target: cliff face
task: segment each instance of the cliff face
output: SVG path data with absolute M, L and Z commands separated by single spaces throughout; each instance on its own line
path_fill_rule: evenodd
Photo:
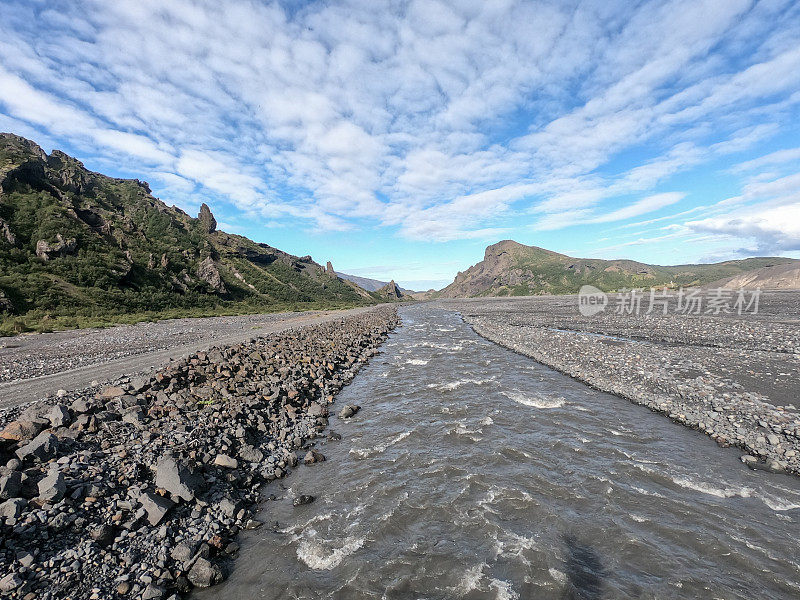
M 605 291 L 666 285 L 681 286 L 701 285 L 718 279 L 777 264 L 800 264 L 794 259 L 769 257 L 740 260 L 711 264 L 668 266 L 651 265 L 630 260 L 609 260 L 576 258 L 537 247 L 524 245 L 511 240 L 505 240 L 486 247 L 484 259 L 463 272 L 458 273 L 453 282 L 438 293 L 439 297 L 503 296 L 512 295 L 559 294 L 577 293 L 582 285 L 593 285 Z
M 355 286 L 325 273 L 325 269 L 307 257 L 297 257 L 244 237 L 219 231 L 212 210 L 204 203 L 196 219 L 152 196 L 146 182 L 111 178 L 88 170 L 77 160 L 57 150 L 48 155 L 32 141 L 8 133 L 0 135 L 0 311 L 24 315 L 32 311 L 48 315 L 101 314 L 186 309 L 206 309 L 238 305 L 265 307 L 310 302 L 359 303 L 374 300 Z

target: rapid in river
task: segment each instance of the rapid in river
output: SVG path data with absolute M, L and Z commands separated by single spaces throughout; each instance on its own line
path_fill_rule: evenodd
M 241 551 L 229 581 L 197 595 L 200 599 L 313 598 L 617 599 L 712 598 L 772 599 L 800 597 L 800 478 L 748 470 L 739 460 L 740 451 L 719 448 L 712 440 L 625 400 L 595 390 L 479 337 L 454 313 L 428 304 L 402 308 L 403 324 L 351 384 L 336 397 L 336 410 L 347 403 L 362 405 L 362 411 L 347 421 L 331 418 L 331 429 L 342 435 L 342 441 L 319 440 L 316 446 L 329 460 L 320 464 L 299 467 L 287 478 L 264 488 L 278 499 L 264 502 L 259 518 L 268 524 L 243 536 Z M 291 500 L 302 493 L 317 496 L 315 503 L 293 508 Z

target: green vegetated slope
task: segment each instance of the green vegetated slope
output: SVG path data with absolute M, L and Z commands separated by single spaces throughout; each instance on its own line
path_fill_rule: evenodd
M 775 257 L 762 257 L 716 263 L 667 266 L 652 265 L 629 260 L 610 260 L 575 258 L 538 247 L 528 246 L 507 240 L 487 247 L 484 260 L 457 275 L 454 282 L 439 292 L 438 297 L 503 296 L 513 295 L 562 294 L 577 293 L 582 285 L 593 285 L 604 291 L 660 286 L 679 287 L 697 286 L 771 265 L 800 262 L 794 259 Z
M 206 205 L 196 219 L 152 196 L 148 184 L 135 180 L 116 179 L 89 171 L 77 160 L 59 151 L 47 154 L 33 142 L 11 134 L 0 134 L 0 331 L 6 333 L 32 328 L 69 327 L 155 318 L 349 306 L 386 301 L 328 272 L 309 257 L 297 257 L 240 236 L 217 231 L 214 217 Z

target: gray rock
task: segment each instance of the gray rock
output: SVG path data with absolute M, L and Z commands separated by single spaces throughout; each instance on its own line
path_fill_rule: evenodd
M 46 431 L 39 434 L 27 444 L 16 451 L 17 456 L 22 460 L 29 456 L 36 458 L 44 462 L 56 456 L 58 448 L 58 439 L 51 433 Z
M 190 501 L 194 499 L 196 493 L 199 489 L 199 481 L 183 466 L 178 464 L 174 458 L 170 456 L 166 456 L 159 461 L 156 467 L 157 473 L 155 482 L 156 486 L 165 489 L 174 497 L 180 498 L 186 501 Z
M 347 405 L 343 407 L 338 416 L 343 419 L 349 418 L 353 416 L 360 410 L 360 406 L 354 405 Z
M 22 478 L 22 474 L 18 471 L 12 471 L 10 474 L 4 477 L 0 478 L 0 500 L 5 500 L 17 497 L 19 494 Z
M 226 454 L 219 454 L 215 457 L 214 464 L 224 468 L 234 469 L 238 468 L 238 461 Z
M 315 497 L 311 495 L 300 495 L 293 500 L 293 506 L 301 506 L 309 504 L 315 501 Z
M 158 525 L 173 505 L 173 502 L 166 498 L 162 497 L 150 492 L 141 493 L 139 500 L 147 514 L 148 522 L 153 526 Z
M 181 563 L 187 562 L 195 555 L 198 546 L 198 542 L 192 541 L 182 541 L 175 546 L 170 553 L 171 558 Z
M 323 406 L 317 402 L 312 402 L 309 407 L 307 412 L 309 416 L 316 417 L 323 417 L 328 415 L 328 411 L 326 407 Z
M 164 598 L 166 591 L 164 588 L 151 583 L 147 585 L 147 586 L 141 596 L 141 600 L 159 600 Z
M 188 580 L 196 587 L 209 587 L 223 581 L 223 574 L 220 568 L 204 558 L 198 558 L 188 573 Z
M 18 589 L 23 585 L 23 581 L 19 575 L 15 573 L 10 573 L 1 579 L 0 580 L 0 591 L 8 593 L 13 592 Z
M 16 519 L 21 513 L 27 503 L 23 498 L 15 498 L 6 501 L 0 504 L 0 517 L 3 517 L 11 519 Z
M 264 456 L 262 452 L 256 448 L 245 443 L 238 451 L 238 457 L 242 460 L 246 462 L 260 463 L 263 460 Z
M 775 434 L 768 434 L 766 437 L 768 442 L 772 445 L 778 445 L 780 442 L 780 437 Z
M 127 409 L 123 412 L 121 418 L 122 422 L 131 424 L 139 426 L 143 424 L 144 420 L 144 415 L 141 408 L 139 406 L 135 406 Z
M 308 465 L 325 461 L 326 459 L 323 454 L 316 450 L 312 449 L 312 450 L 308 451 L 304 458 L 304 464 Z
M 66 491 L 66 482 L 61 472 L 55 469 L 51 469 L 48 473 L 38 484 L 39 498 L 48 503 L 53 503 L 57 502 L 63 498 Z
M 104 547 L 109 545 L 113 542 L 116 535 L 115 529 L 111 526 L 107 524 L 102 524 L 90 530 L 90 537 L 98 543 L 99 545 Z
M 60 427 L 69 425 L 72 419 L 69 411 L 64 405 L 54 405 L 51 409 L 45 416 L 53 427 Z

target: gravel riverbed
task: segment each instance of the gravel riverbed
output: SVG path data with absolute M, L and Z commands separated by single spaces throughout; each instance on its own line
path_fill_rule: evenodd
M 299 462 L 314 463 L 325 459 L 313 446 L 327 426 L 328 407 L 335 395 L 375 353 L 399 320 L 393 307 L 380 307 L 344 318 L 278 333 L 234 345 L 196 352 L 161 369 L 150 377 L 123 378 L 109 386 L 89 388 L 0 413 L 0 554 L 0 593 L 4 598 L 45 599 L 68 598 L 136 598 L 144 600 L 176 598 L 196 587 L 212 586 L 223 579 L 238 549 L 237 532 L 263 526 L 250 512 L 262 498 L 259 491 L 264 483 L 286 476 Z M 291 500 L 298 505 L 315 500 L 301 493 Z M 342 409 L 343 419 L 358 410 L 349 406 Z
M 588 317 L 580 315 L 576 296 L 448 301 L 443 306 L 460 312 L 465 321 L 484 337 L 599 389 L 628 399 L 663 414 L 681 424 L 705 432 L 722 446 L 732 445 L 747 451 L 741 460 L 752 468 L 800 474 L 800 356 L 800 322 L 798 316 L 800 293 L 764 293 L 761 300 L 762 310 L 757 314 L 686 315 L 657 313 L 636 315 L 616 314 L 612 311 Z
M 237 335 L 258 335 L 258 330 L 285 321 L 321 314 L 319 310 L 305 313 L 294 312 L 215 317 L 174 319 L 101 328 L 82 329 L 40 334 L 25 334 L 0 339 L 0 382 L 20 380 L 56 373 L 85 366 L 109 362 L 120 358 L 150 353 L 159 350 L 209 342 Z

